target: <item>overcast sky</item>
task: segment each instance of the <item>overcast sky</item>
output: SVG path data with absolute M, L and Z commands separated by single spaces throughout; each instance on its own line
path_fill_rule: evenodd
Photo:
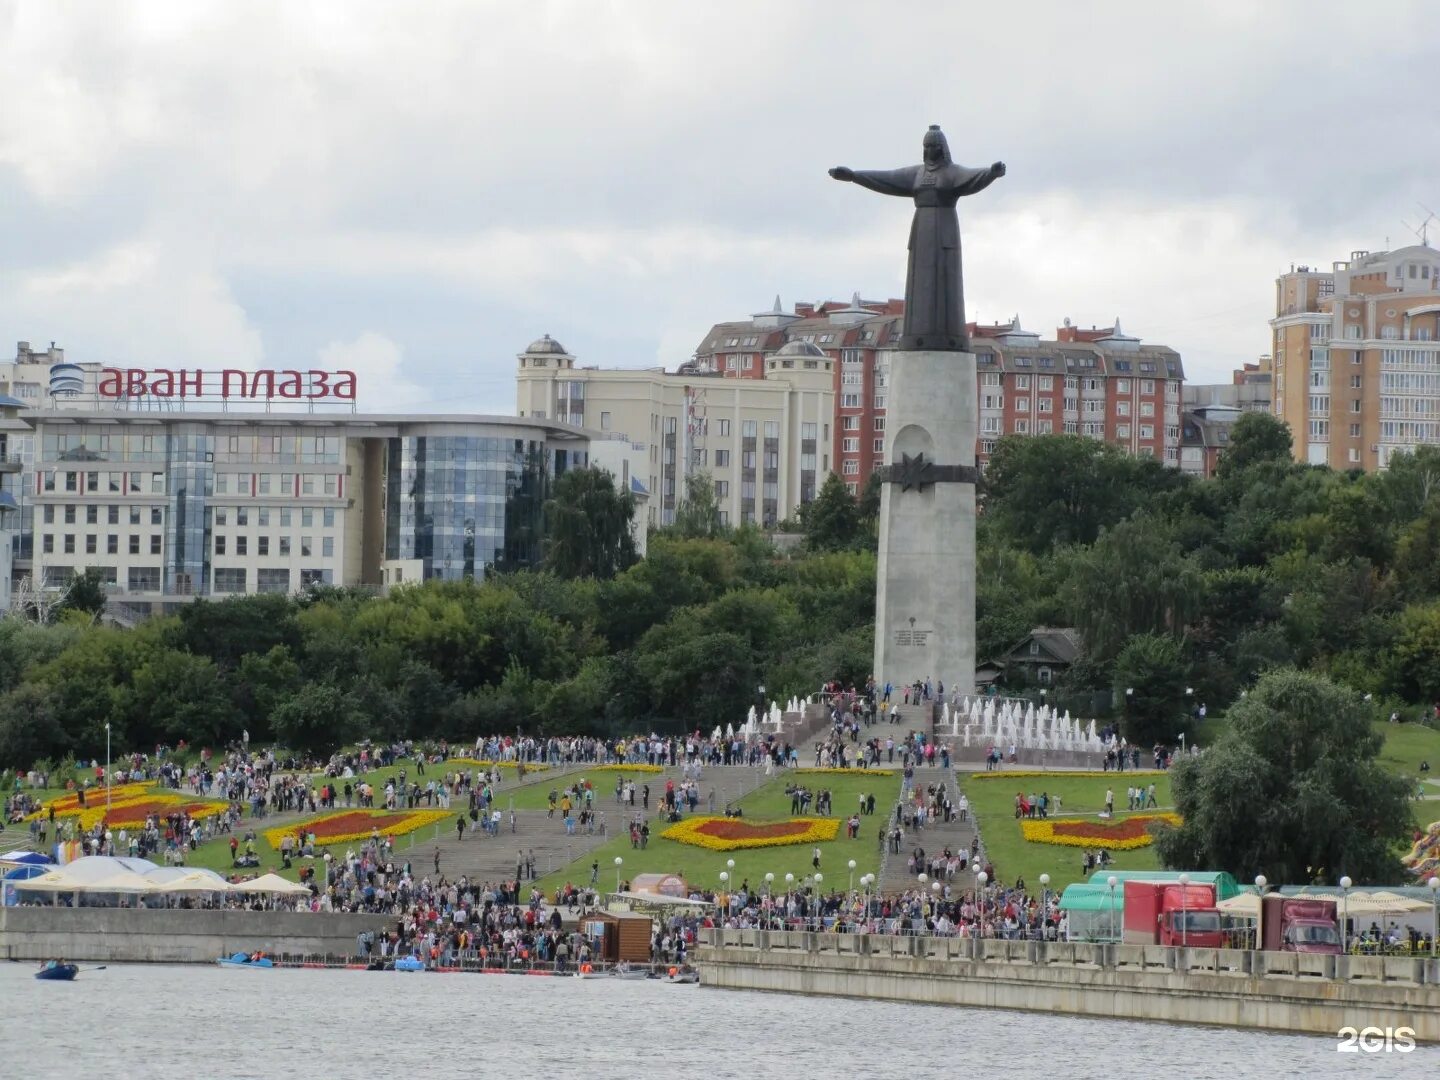
M 1230 368 L 1266 350 L 1276 272 L 1410 242 L 1424 202 L 1440 211 L 1440 111 L 1436 105 L 1434 4 L 1401 2 L 1079 3 L 620 2 L 95 2 L 0 0 L 0 341 L 62 344 L 71 359 L 138 366 L 355 367 L 364 408 L 514 412 L 514 353 L 547 331 L 587 364 L 671 367 L 687 358 L 712 323 L 799 300 L 903 295 L 908 204 L 828 180 L 829 165 L 887 169 L 917 162 L 926 124 L 941 123 L 961 164 L 1007 161 L 1010 175 L 961 206 L 968 313 L 986 323 L 1014 315 L 1048 337 L 1062 320 L 1109 325 L 1179 350 L 1191 381 L 1227 381 Z

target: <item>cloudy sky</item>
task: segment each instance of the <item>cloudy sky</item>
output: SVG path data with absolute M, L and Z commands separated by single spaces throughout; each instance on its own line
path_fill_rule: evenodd
M 908 206 L 827 179 L 829 165 L 888 168 L 916 162 L 925 125 L 942 123 L 960 163 L 1008 162 L 1009 176 L 961 208 L 969 315 L 1050 332 L 1065 316 L 1084 326 L 1120 317 L 1126 331 L 1180 350 L 1192 380 L 1224 380 L 1231 367 L 1266 350 L 1276 271 L 1411 241 L 1421 202 L 1440 210 L 1440 113 L 1435 104 L 1433 3 L 1209 0 L 1202 4 L 1030 2 L 614 2 L 95 2 L 0 0 L 0 340 L 63 344 L 72 359 L 141 366 L 350 367 L 360 371 L 362 408 L 514 412 L 514 353 L 547 331 L 588 364 L 671 366 L 687 358 L 711 323 L 798 300 L 902 295 Z

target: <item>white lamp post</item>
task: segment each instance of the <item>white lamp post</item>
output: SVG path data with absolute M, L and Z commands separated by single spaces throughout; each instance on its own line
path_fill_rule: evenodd
M 793 873 L 786 873 L 784 878 L 787 894 L 793 890 L 793 886 L 795 879 Z
M 620 892 L 621 876 L 621 868 L 623 864 L 623 857 L 617 855 L 614 859 L 614 864 L 616 868 L 616 892 Z
M 1257 874 L 1254 881 L 1257 893 L 1261 903 L 1261 908 L 1257 915 L 1255 924 L 1254 947 L 1259 950 L 1261 944 L 1260 937 L 1261 921 L 1263 917 L 1263 902 L 1268 886 L 1268 881 L 1264 874 Z
M 1436 939 L 1440 934 L 1440 877 L 1432 876 L 1427 883 L 1432 895 L 1432 934 L 1431 938 L 1432 960 L 1436 955 Z
M 1188 943 L 1188 909 L 1187 900 L 1188 886 L 1190 879 L 1188 873 L 1181 873 L 1178 879 L 1182 889 L 1182 947 Z
M 849 891 L 853 894 L 854 878 L 854 872 L 857 865 L 856 860 L 852 859 L 848 861 L 849 877 Z
M 766 896 L 769 897 L 771 893 L 775 876 L 773 872 L 767 872 L 764 877 L 766 888 Z
M 1354 883 L 1349 876 L 1342 876 L 1339 882 L 1342 895 L 1342 912 L 1340 922 L 1340 926 L 1342 942 L 1342 954 L 1347 953 L 1348 891 Z
M 111 807 L 111 726 L 108 721 L 105 725 L 107 749 L 106 758 L 106 796 L 107 818 Z
M 1048 921 L 1048 886 L 1051 879 L 1049 873 L 1041 873 L 1039 880 L 1042 886 L 1041 935 L 1043 939 L 1046 936 L 1045 931 Z
M 1107 880 L 1107 885 L 1109 890 L 1110 912 L 1110 938 L 1115 941 L 1115 890 L 1118 883 L 1118 878 L 1112 874 Z

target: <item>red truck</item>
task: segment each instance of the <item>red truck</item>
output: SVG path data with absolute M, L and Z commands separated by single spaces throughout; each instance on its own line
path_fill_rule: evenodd
M 1124 884 L 1124 927 L 1122 939 L 1125 944 L 1158 944 L 1170 946 L 1224 947 L 1225 940 L 1213 885 L 1141 880 L 1126 880 Z
M 1261 945 L 1264 950 L 1275 951 L 1339 954 L 1341 950 L 1336 901 L 1327 899 L 1301 898 L 1266 895 L 1261 904 Z

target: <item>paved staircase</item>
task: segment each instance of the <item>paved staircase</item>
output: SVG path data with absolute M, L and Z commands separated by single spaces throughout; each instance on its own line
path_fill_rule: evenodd
M 958 816 L 950 822 L 932 821 L 921 832 L 907 831 L 899 853 L 889 853 L 880 882 L 881 891 L 894 892 L 917 887 L 917 877 L 909 873 L 907 867 L 910 854 L 918 844 L 930 856 L 948 848 L 953 852 L 968 850 L 976 834 L 973 815 L 962 821 Z M 914 782 L 917 787 L 927 788 L 931 785 L 946 785 L 952 802 L 958 801 L 957 775 L 954 771 L 934 768 L 916 768 Z M 951 884 L 952 891 L 965 891 L 974 887 L 973 871 L 956 874 Z

